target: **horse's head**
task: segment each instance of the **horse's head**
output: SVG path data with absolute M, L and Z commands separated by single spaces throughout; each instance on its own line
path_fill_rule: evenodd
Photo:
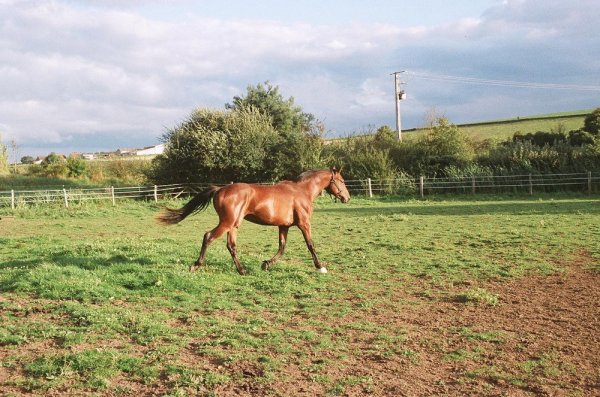
M 331 167 L 331 179 L 329 184 L 327 188 L 326 187 L 327 192 L 331 194 L 337 198 L 343 203 L 347 203 L 350 199 L 350 195 L 346 187 L 345 182 L 341 174 L 341 169 L 338 170 L 336 167 Z

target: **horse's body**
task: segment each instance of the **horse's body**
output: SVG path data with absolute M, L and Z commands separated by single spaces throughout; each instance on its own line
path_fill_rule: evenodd
M 302 232 L 308 248 L 311 253 L 315 267 L 322 272 L 327 272 L 326 268 L 321 265 L 316 254 L 312 240 L 310 220 L 313 212 L 313 201 L 324 189 L 345 203 L 351 199 L 340 173 L 336 168 L 324 171 L 309 171 L 302 174 L 295 182 L 285 181 L 272 185 L 263 185 L 236 183 L 222 187 L 210 187 L 197 195 L 181 209 L 168 209 L 156 218 L 164 224 L 175 224 L 194 212 L 205 209 L 211 200 L 219 217 L 219 224 L 213 229 L 205 233 L 199 259 L 190 267 L 190 271 L 194 271 L 204 264 L 207 248 L 216 239 L 227 232 L 227 247 L 240 274 L 245 274 L 245 270 L 239 260 L 236 250 L 236 240 L 237 230 L 244 219 L 254 223 L 279 227 L 279 250 L 272 258 L 263 262 L 262 269 L 266 270 L 284 253 L 288 231 L 291 226 L 297 226 Z

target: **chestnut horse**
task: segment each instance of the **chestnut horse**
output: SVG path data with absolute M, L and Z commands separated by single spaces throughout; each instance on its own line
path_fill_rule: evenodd
M 204 210 L 212 200 L 215 209 L 219 217 L 219 224 L 213 229 L 205 233 L 199 257 L 189 270 L 194 271 L 204 265 L 207 248 L 216 239 L 227 232 L 227 247 L 240 274 L 244 275 L 246 271 L 240 262 L 236 250 L 236 237 L 238 228 L 244 219 L 257 224 L 279 226 L 279 249 L 272 258 L 263 262 L 262 269 L 267 271 L 284 253 L 288 231 L 291 226 L 297 226 L 301 231 L 316 268 L 324 274 L 328 270 L 321 264 L 316 254 L 312 238 L 310 221 L 313 211 L 313 200 L 324 190 L 346 203 L 351 199 L 339 170 L 334 167 L 329 170 L 303 172 L 296 181 L 283 181 L 273 185 L 264 185 L 236 183 L 221 187 L 212 186 L 196 195 L 193 199 L 180 209 L 167 209 L 157 216 L 157 220 L 165 224 L 176 224 L 192 213 Z

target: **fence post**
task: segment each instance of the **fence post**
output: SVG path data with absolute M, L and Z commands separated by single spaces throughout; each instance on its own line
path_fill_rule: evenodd
M 472 177 L 472 194 L 475 194 L 476 192 L 476 180 L 474 174 Z
M 421 198 L 424 198 L 424 177 L 422 176 L 420 176 L 419 181 L 419 189 Z
M 111 186 L 111 193 L 112 203 L 114 207 L 115 205 L 115 195 L 114 186 Z
M 68 208 L 68 199 L 67 192 L 65 188 L 63 188 L 64 202 L 65 208 Z
M 532 195 L 533 193 L 533 187 L 532 174 L 529 174 L 529 194 Z
M 15 194 L 14 190 L 11 190 L 11 209 L 14 210 L 15 208 Z
M 588 193 L 591 194 L 592 192 L 592 172 L 590 171 L 588 171 Z
M 154 185 L 154 199 L 156 203 L 158 200 L 157 185 Z
M 371 178 L 367 178 L 368 195 L 371 199 L 373 197 L 372 188 L 372 183 Z

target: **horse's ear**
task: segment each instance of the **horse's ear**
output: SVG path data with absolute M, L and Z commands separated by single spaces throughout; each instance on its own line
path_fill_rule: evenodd
M 330 168 L 332 169 L 331 170 L 335 175 L 335 173 L 339 173 L 341 171 L 339 170 L 334 166 Z

